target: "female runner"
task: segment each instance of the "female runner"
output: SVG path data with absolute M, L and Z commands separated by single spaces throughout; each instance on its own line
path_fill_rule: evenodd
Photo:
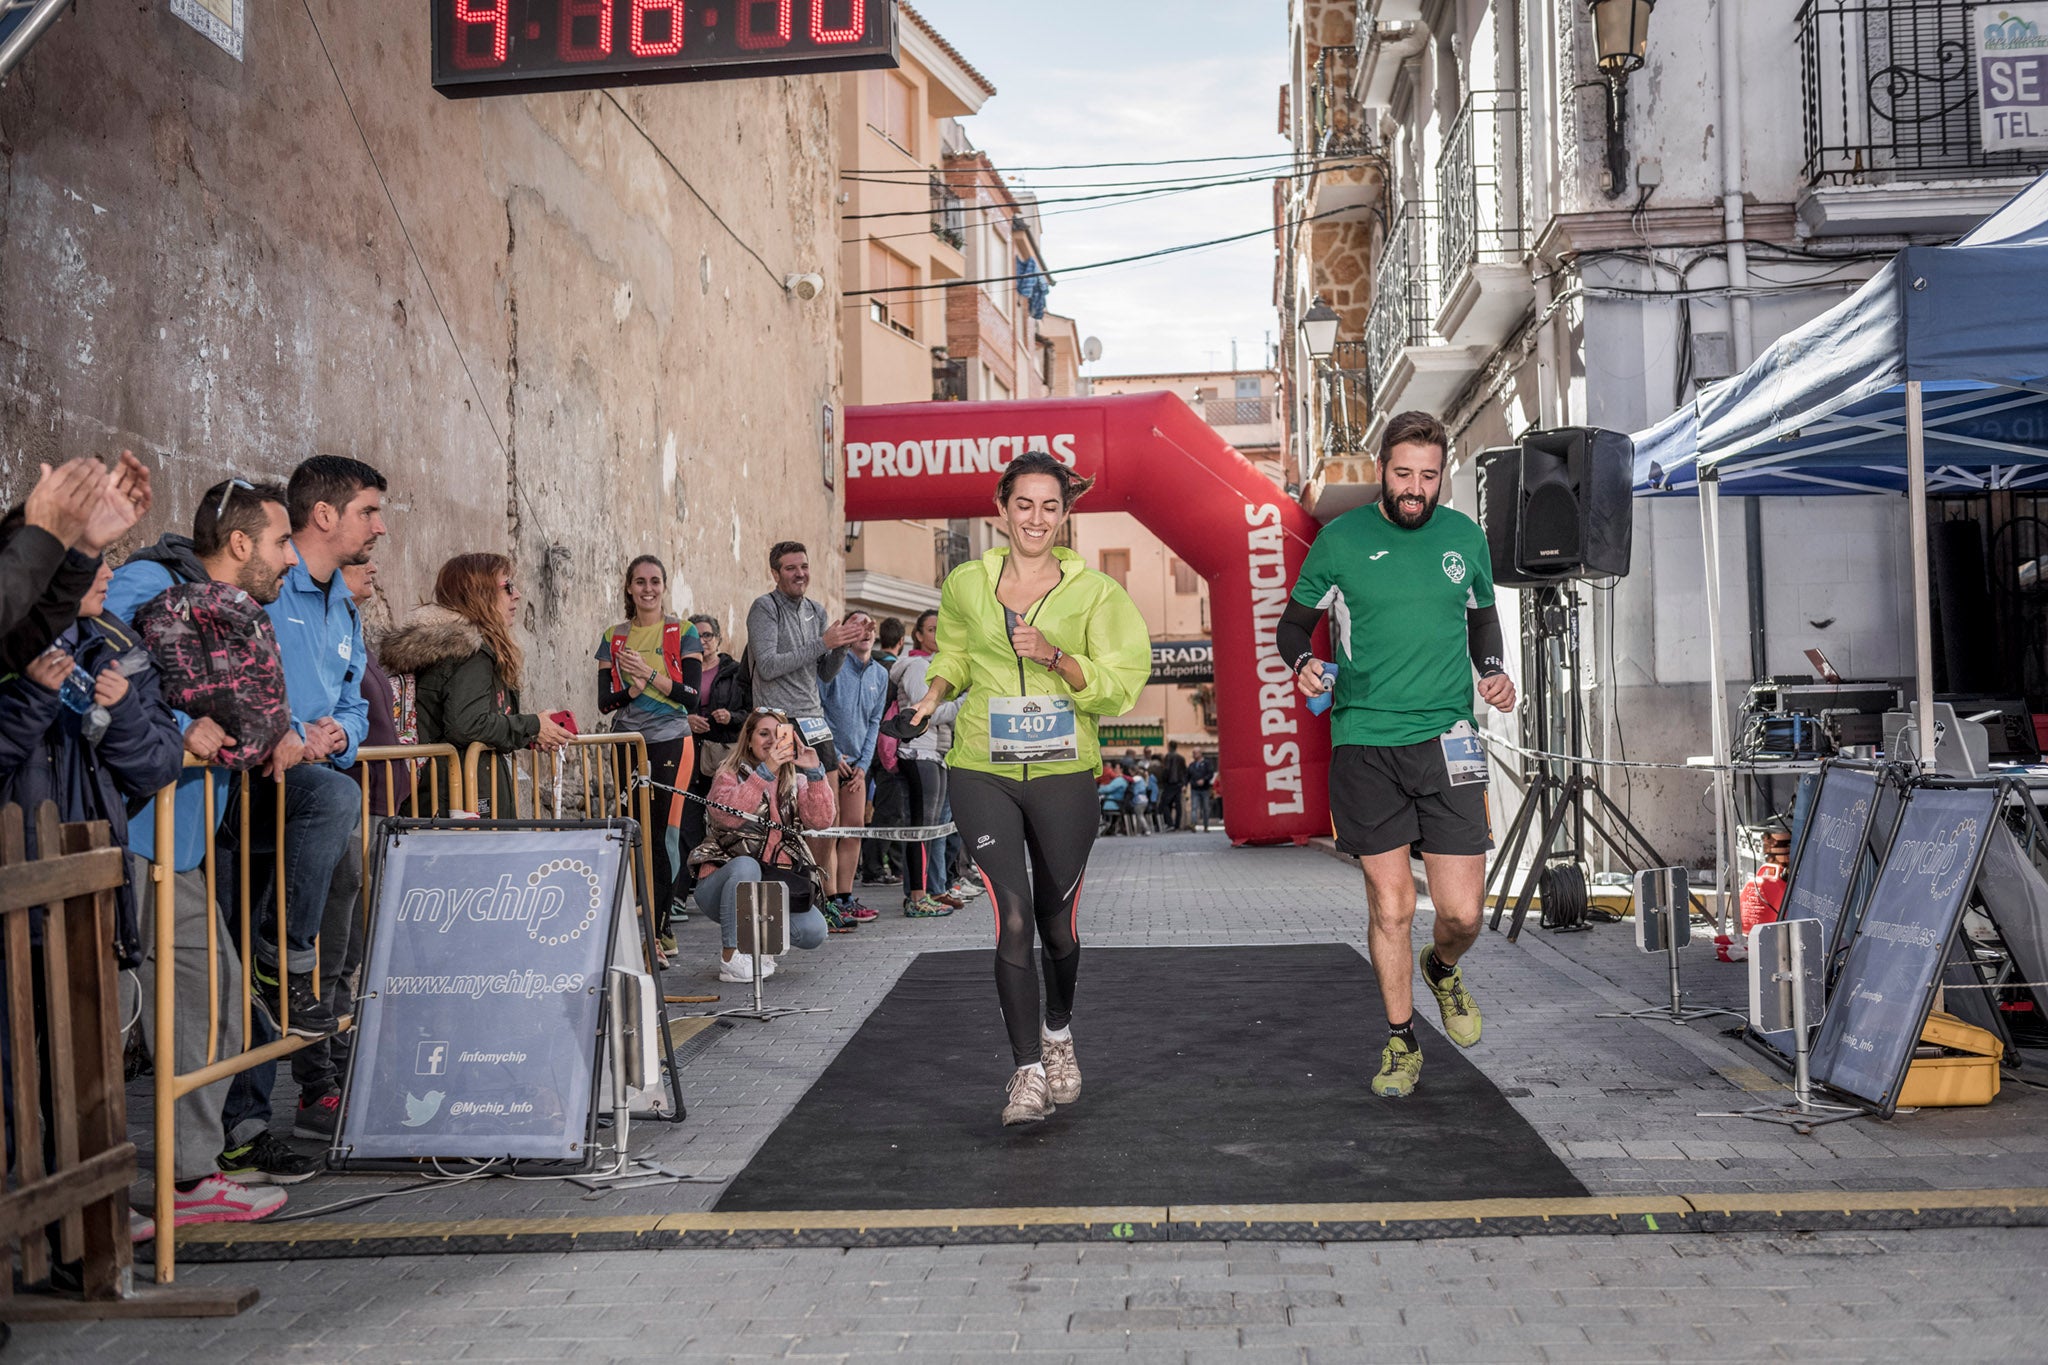
M 1149 629 L 1124 589 L 1054 540 L 1076 501 L 1092 484 L 1049 455 L 1033 452 L 1012 460 L 997 486 L 996 501 L 1012 542 L 954 570 L 943 584 L 936 653 L 929 663 L 927 690 L 904 725 L 918 731 L 949 696 L 964 693 L 948 763 L 954 819 L 995 903 L 998 929 L 996 983 L 1015 1063 L 1001 1119 L 1007 1125 L 1040 1121 L 1080 1095 L 1081 1077 L 1070 1027 L 1079 955 L 1076 902 L 1097 827 L 1098 717 L 1122 715 L 1133 705 L 1150 675 Z M 1045 1005 L 1041 1023 L 1033 948 L 1035 926 L 1043 957 Z

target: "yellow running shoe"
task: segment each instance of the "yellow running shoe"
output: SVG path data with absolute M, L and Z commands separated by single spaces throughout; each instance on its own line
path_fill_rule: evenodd
M 1482 1019 L 1477 1006 L 1462 980 L 1461 970 L 1454 966 L 1441 983 L 1432 979 L 1427 964 L 1434 959 L 1434 946 L 1426 949 L 1423 959 L 1423 979 L 1437 1000 L 1445 1034 L 1457 1045 L 1468 1048 L 1476 1044 L 1481 1037 Z
M 1422 1059 L 1419 1048 L 1411 1047 L 1398 1038 L 1390 1038 L 1383 1051 L 1381 1069 L 1372 1080 L 1370 1088 L 1374 1094 L 1384 1097 L 1405 1097 L 1412 1094 L 1419 1080 Z

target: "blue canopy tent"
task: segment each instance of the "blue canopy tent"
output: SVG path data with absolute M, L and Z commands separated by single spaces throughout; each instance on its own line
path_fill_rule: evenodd
M 2048 327 L 2036 302 L 2048 296 L 2048 176 L 2041 177 L 1953 246 L 1906 248 L 1849 299 L 1778 339 L 1744 371 L 1636 437 L 1635 489 L 1639 496 L 1700 495 L 1705 537 L 1715 761 L 1725 769 L 1728 753 L 1725 683 L 1719 632 L 1718 493 L 1793 495 L 1902 492 L 1908 495 L 1920 759 L 1931 768 L 1935 735 L 1926 498 L 1929 491 L 1999 489 L 2048 483 Z M 1718 775 L 1717 828 L 1727 805 L 1726 778 Z

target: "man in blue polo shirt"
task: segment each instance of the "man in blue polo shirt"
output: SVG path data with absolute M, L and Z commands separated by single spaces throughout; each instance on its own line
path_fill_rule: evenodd
M 355 856 L 362 790 L 342 769 L 352 765 L 368 731 L 368 704 L 360 688 L 366 656 L 359 611 L 340 570 L 366 560 L 385 529 L 381 514 L 386 478 L 372 466 L 351 458 L 321 454 L 299 464 L 286 487 L 297 563 L 287 570 L 276 599 L 267 608 L 284 661 L 288 703 L 305 744 L 304 761 L 285 774 L 285 965 L 295 1033 L 303 1007 L 330 1032 L 335 1018 L 327 1002 L 350 947 L 345 941 L 317 945 L 323 921 L 357 927 L 361 919 L 352 913 L 329 914 L 336 898 L 353 903 L 360 883 Z M 293 1132 L 298 1136 L 332 1140 L 339 1106 L 339 1080 L 333 1056 L 324 1042 L 294 1054 L 293 1071 L 302 1092 Z M 255 865 L 274 866 L 274 800 L 258 782 L 253 823 Z M 276 981 L 274 897 L 260 898 L 264 927 L 257 937 L 256 981 Z M 318 997 L 311 975 L 317 960 L 323 967 Z

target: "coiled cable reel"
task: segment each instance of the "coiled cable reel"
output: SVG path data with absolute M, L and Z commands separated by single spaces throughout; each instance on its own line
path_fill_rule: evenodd
M 1540 873 L 1538 887 L 1541 906 L 1540 924 L 1544 929 L 1561 932 L 1583 931 L 1593 927 L 1589 886 L 1585 870 L 1575 861 L 1561 860 L 1546 864 Z

